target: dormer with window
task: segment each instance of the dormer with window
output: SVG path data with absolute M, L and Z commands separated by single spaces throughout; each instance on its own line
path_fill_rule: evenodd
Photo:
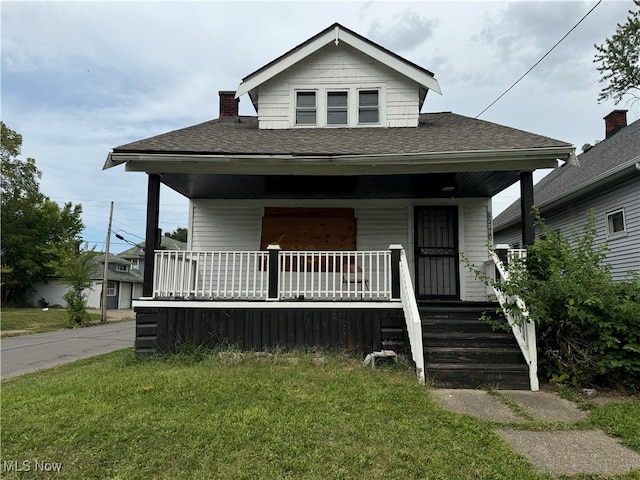
M 260 129 L 325 128 L 417 127 L 421 109 L 429 89 L 441 94 L 439 86 L 432 73 L 400 57 L 338 24 L 337 23 L 245 78 L 237 89 L 236 98 L 248 92 L 258 115 Z

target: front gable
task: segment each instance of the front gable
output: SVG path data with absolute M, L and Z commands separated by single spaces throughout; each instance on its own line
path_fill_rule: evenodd
M 425 89 L 405 76 L 344 43 L 338 45 L 328 45 L 256 88 L 254 95 L 257 102 L 259 125 L 260 129 L 331 127 L 417 127 L 421 101 L 426 93 Z M 315 117 L 309 122 L 301 122 L 298 118 L 298 100 L 300 95 L 309 97 L 313 100 L 311 110 Z M 365 106 L 361 105 L 365 95 L 373 96 L 374 101 Z M 378 113 L 373 119 L 365 117 L 369 112 Z
M 440 88 L 432 73 L 409 62 L 338 24 L 334 25 L 245 78 L 237 90 L 236 98 L 245 93 L 249 94 L 258 114 L 260 129 L 347 127 L 418 127 L 419 112 L 430 88 L 440 94 Z

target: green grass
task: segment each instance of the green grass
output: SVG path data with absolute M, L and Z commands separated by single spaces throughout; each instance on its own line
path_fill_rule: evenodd
M 416 383 L 414 371 L 402 360 L 398 367 L 376 370 L 362 366 L 360 360 L 346 355 L 305 352 L 254 355 L 230 350 L 215 352 L 185 348 L 181 354 L 165 357 L 140 357 L 128 349 L 2 382 L 2 449 L 0 464 L 2 478 L 50 478 L 34 475 L 35 460 L 62 464 L 61 474 L 46 474 L 53 478 L 78 479 L 300 479 L 549 479 L 512 450 L 494 433 L 497 424 L 442 410 L 429 394 L 429 389 Z M 600 428 L 640 452 L 640 401 L 593 408 L 581 428 Z M 29 472 L 8 471 L 7 462 L 16 462 L 19 468 L 26 460 L 33 469 Z M 605 478 L 638 479 L 637 472 Z M 585 479 L 606 477 L 578 476 L 561 478 Z M 554 429 L 558 426 L 539 424 L 537 428 Z
M 40 308 L 2 308 L 0 315 L 0 336 L 3 337 L 27 333 L 40 333 L 53 331 L 66 328 L 70 328 L 66 309 L 52 309 L 44 310 Z M 85 321 L 87 326 L 100 323 L 100 315 L 93 313 L 88 313 Z
M 387 370 L 364 368 L 358 359 L 340 355 L 325 355 L 325 362 L 317 366 L 313 354 L 280 354 L 264 358 L 233 352 L 209 355 L 143 359 L 126 350 L 6 381 L 2 385 L 2 462 L 45 461 L 62 463 L 64 479 L 116 478 L 131 479 L 281 479 L 285 478 L 324 479 L 413 479 L 420 478 L 443 479 L 531 479 L 544 478 L 524 459 L 513 452 L 495 435 L 492 423 L 442 410 L 430 396 L 427 388 L 417 384 L 411 368 L 403 366 Z M 26 474 L 4 471 L 3 478 L 31 478 Z
M 620 438 L 623 444 L 639 452 L 640 452 L 640 400 L 636 400 L 632 402 L 618 403 L 614 403 L 599 407 L 590 412 L 588 419 L 589 424 L 595 427 L 603 430 L 607 434 Z

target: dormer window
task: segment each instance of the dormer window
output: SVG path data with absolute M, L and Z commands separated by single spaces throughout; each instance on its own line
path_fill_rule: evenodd
M 312 91 L 308 92 L 300 91 L 296 93 L 296 125 L 316 125 L 316 93 Z
M 346 127 L 355 128 L 381 127 L 387 125 L 386 86 L 372 83 L 358 85 L 340 84 L 318 84 L 311 88 L 306 85 L 290 85 L 289 122 L 289 127 L 310 128 L 342 128 Z
M 347 125 L 348 121 L 348 94 L 346 91 L 338 92 L 329 91 L 331 92 L 327 92 L 327 125 Z
M 379 96 L 377 90 L 360 90 L 358 96 L 358 122 L 361 124 L 368 124 L 379 123 Z

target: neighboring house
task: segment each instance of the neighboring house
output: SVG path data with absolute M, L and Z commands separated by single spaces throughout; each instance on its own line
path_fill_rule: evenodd
M 189 198 L 188 251 L 145 251 L 144 298 L 135 302 L 137 352 L 175 351 L 181 342 L 235 344 L 246 349 L 300 346 L 343 348 L 366 353 L 388 349 L 410 349 L 419 377 L 435 377 L 441 385 L 465 386 L 489 383 L 523 388 L 522 382 L 508 383 L 512 371 L 529 387 L 528 369 L 515 364 L 523 360 L 518 348 L 510 365 L 493 370 L 500 362 L 495 345 L 483 334 L 464 345 L 465 332 L 450 334 L 434 325 L 439 321 L 469 325 L 460 312 L 479 318 L 481 310 L 494 308 L 485 286 L 465 264 L 463 257 L 480 266 L 489 260 L 488 244 L 492 241 L 490 197 L 521 180 L 525 207 L 532 194 L 532 171 L 553 166 L 572 157 L 575 148 L 565 142 L 448 112 L 421 114 L 429 92 L 441 93 L 434 74 L 336 23 L 243 79 L 236 91 L 220 91 L 220 118 L 114 148 L 107 158 L 104 169 L 123 164 L 127 170 L 148 173 L 146 245 L 157 245 L 160 183 Z M 247 93 L 258 116 L 239 116 L 238 101 Z M 533 222 L 528 218 L 523 227 L 525 242 L 532 242 Z M 469 354 L 473 360 L 460 369 L 459 360 Z M 428 343 L 423 347 L 422 321 Z
M 107 309 L 132 309 L 132 301 L 135 297 L 137 291 L 141 291 L 143 280 L 142 274 L 131 270 L 131 262 L 117 255 L 109 254 L 109 261 L 107 275 Z M 36 284 L 30 298 L 30 303 L 36 305 L 45 304 L 66 306 L 63 295 L 69 290 L 69 286 L 63 283 L 59 277 L 52 277 L 43 282 Z M 104 253 L 100 253 L 94 260 L 94 266 L 90 275 L 92 285 L 84 292 L 87 297 L 87 308 L 100 309 L 102 304 L 102 287 L 104 276 Z
M 613 278 L 618 281 L 624 280 L 630 270 L 640 274 L 640 121 L 627 125 L 626 110 L 615 110 L 605 117 L 605 139 L 578 156 L 579 165 L 565 164 L 549 173 L 534 186 L 534 202 L 547 225 L 555 230 L 570 234 L 572 226 L 580 233 L 587 221 L 590 209 L 595 212 L 596 228 L 596 244 L 608 244 L 609 251 L 606 256 L 606 262 L 610 265 Z M 496 244 L 508 244 L 513 247 L 520 247 L 520 205 L 517 201 L 494 219 L 494 236 Z
M 132 302 L 135 297 L 135 293 L 143 282 L 143 277 L 141 273 L 132 270 L 130 261 L 117 255 L 109 254 L 107 277 L 107 309 L 129 309 L 133 307 Z M 102 286 L 104 275 L 104 254 L 102 254 L 96 263 L 96 267 L 92 273 L 93 286 L 91 288 L 88 297 L 88 307 L 93 308 L 101 308 L 102 302 Z
M 118 254 L 119 257 L 130 262 L 130 271 L 135 274 L 139 275 L 142 278 L 145 262 L 145 242 L 140 242 L 131 248 Z M 171 250 L 175 251 L 180 250 L 186 250 L 187 244 L 171 238 L 169 233 L 165 233 L 161 238 L 161 245 L 159 250 Z M 133 285 L 133 291 L 132 298 L 135 300 L 143 296 L 143 286 L 142 281 Z

